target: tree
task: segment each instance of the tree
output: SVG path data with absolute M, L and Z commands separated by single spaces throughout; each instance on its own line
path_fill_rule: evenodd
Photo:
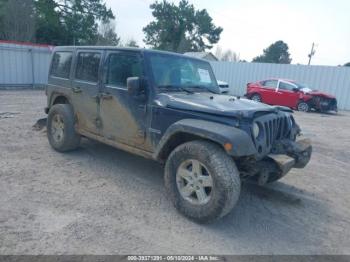
M 350 67 L 350 62 L 349 62 L 345 64 L 344 65 L 344 66 L 349 67 Z
M 217 27 L 213 24 L 212 19 L 209 15 L 206 9 L 200 10 L 195 10 L 194 6 L 189 4 L 186 0 L 181 0 L 178 5 L 164 1 L 160 2 L 157 1 L 149 6 L 156 21 L 153 21 L 143 28 L 145 35 L 144 42 L 154 48 L 158 49 L 178 52 L 182 53 L 190 51 L 203 51 L 206 49 L 211 49 L 213 44 L 217 43 L 220 39 L 220 35 L 223 30 L 221 27 Z
M 240 60 L 239 55 L 235 52 L 229 49 L 223 51 L 221 47 L 217 47 L 215 54 L 216 57 L 221 61 L 235 62 L 239 62 Z
M 110 21 L 105 23 L 101 23 L 98 30 L 98 36 L 97 40 L 96 45 L 113 46 L 118 46 L 120 42 L 120 38 L 118 36 L 115 31 L 115 21 L 113 20 Z
M 289 48 L 287 44 L 280 40 L 272 44 L 267 48 L 263 50 L 263 54 L 253 59 L 252 62 L 270 63 L 289 64 L 290 64 L 292 59 L 290 57 L 289 51 L 288 53 Z
M 132 47 L 139 48 L 139 46 L 135 40 L 133 39 L 129 39 L 125 44 L 126 47 Z
M 57 9 L 57 3 L 53 0 L 38 0 L 35 2 L 36 24 L 36 39 L 38 43 L 43 43 L 55 45 L 71 45 L 71 34 L 69 33 L 61 14 Z
M 1 27 L 0 36 L 2 39 L 19 41 L 29 42 L 35 40 L 35 23 L 34 8 L 34 4 L 33 0 L 2 0 L 0 4 L 0 25 Z
M 45 43 L 59 45 L 74 45 L 95 44 L 98 39 L 98 22 L 108 23 L 110 19 L 114 19 L 113 12 L 100 0 L 35 0 L 36 7 L 37 25 L 36 35 L 40 42 Z

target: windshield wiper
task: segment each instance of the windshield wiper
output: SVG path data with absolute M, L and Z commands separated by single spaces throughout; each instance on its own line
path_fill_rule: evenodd
M 162 88 L 171 88 L 175 89 L 174 88 L 178 89 L 182 91 L 184 91 L 190 94 L 194 94 L 194 92 L 193 91 L 186 88 L 182 86 L 178 85 L 172 85 L 168 84 L 170 85 L 161 85 L 157 87 Z
M 216 94 L 218 93 L 214 91 L 209 88 L 209 87 L 201 85 L 193 85 L 188 87 L 195 88 L 204 89 L 214 94 Z

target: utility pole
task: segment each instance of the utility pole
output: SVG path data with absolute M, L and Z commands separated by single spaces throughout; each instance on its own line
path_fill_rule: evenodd
M 314 56 L 316 51 L 315 48 L 315 43 L 312 43 L 312 46 L 310 54 L 308 54 L 309 60 L 308 65 L 312 64 L 311 63 L 311 60 L 313 56 Z

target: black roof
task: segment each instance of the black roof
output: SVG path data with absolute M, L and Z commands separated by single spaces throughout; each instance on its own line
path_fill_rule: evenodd
M 204 61 L 208 62 L 205 60 L 201 59 L 178 53 L 166 51 L 156 50 L 152 49 L 138 48 L 127 47 L 107 46 L 56 46 L 53 51 L 75 50 L 79 49 L 90 50 L 110 50 L 127 51 L 131 51 L 143 53 L 155 53 L 173 55 L 180 56 L 193 59 L 196 60 Z

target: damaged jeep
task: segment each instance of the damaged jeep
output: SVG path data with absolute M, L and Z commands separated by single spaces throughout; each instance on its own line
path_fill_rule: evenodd
M 310 160 L 312 148 L 309 140 L 302 137 L 300 129 L 288 108 L 270 106 L 243 98 L 219 94 L 219 88 L 210 64 L 205 61 L 173 53 L 142 49 L 94 47 L 56 47 L 53 53 L 49 74 L 49 81 L 46 89 L 47 99 L 47 132 L 49 143 L 56 151 L 63 152 L 76 149 L 83 136 L 141 156 L 158 161 L 164 165 L 164 179 L 168 197 L 182 214 L 197 222 L 203 223 L 212 221 L 229 213 L 235 205 L 240 195 L 241 181 L 250 180 L 262 185 L 273 182 L 283 177 L 293 168 L 303 168 Z

